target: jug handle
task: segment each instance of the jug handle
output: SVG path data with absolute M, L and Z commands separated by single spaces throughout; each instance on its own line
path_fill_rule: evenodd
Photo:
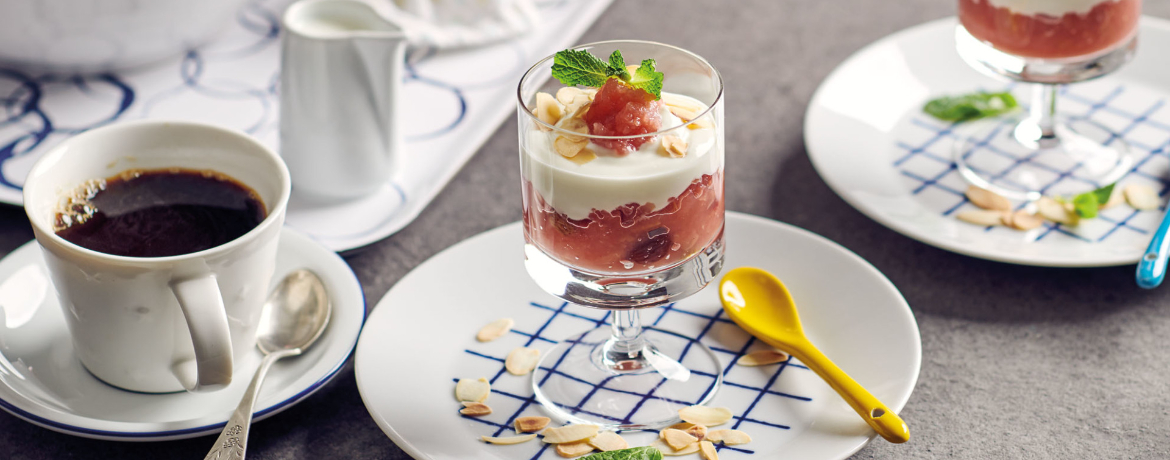
M 176 369 L 176 375 L 187 390 L 192 392 L 213 391 L 224 388 L 231 382 L 233 369 L 233 351 L 226 312 L 215 274 L 210 273 L 191 278 L 174 280 L 170 283 L 170 287 L 179 303 L 187 323 L 194 348 L 196 373 L 182 372 Z M 177 368 L 185 363 L 178 363 Z

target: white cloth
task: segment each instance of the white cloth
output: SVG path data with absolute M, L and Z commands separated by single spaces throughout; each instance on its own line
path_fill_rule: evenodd
M 505 40 L 527 33 L 535 27 L 540 15 L 532 0 L 382 0 L 379 10 L 390 20 L 397 23 L 406 30 L 413 46 L 431 46 L 442 49 L 478 46 Z

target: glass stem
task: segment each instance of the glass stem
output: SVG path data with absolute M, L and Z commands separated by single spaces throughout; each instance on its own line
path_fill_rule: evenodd
M 1036 138 L 1031 140 L 1037 143 L 1039 147 L 1044 148 L 1054 147 L 1057 142 L 1055 128 L 1056 103 L 1059 86 L 1050 84 L 1035 83 L 1032 90 L 1032 101 L 1029 119 L 1039 129 L 1035 132 Z
M 642 326 L 640 320 L 639 310 L 635 309 L 627 310 L 614 310 L 611 316 L 612 320 L 613 336 L 607 350 L 607 360 L 617 363 L 623 361 L 640 360 L 646 343 L 642 337 Z

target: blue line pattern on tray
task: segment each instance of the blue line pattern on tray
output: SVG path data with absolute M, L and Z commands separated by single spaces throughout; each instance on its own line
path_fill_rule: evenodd
M 1059 97 L 1060 112 L 1068 115 L 1070 120 L 1089 120 L 1103 125 L 1113 132 L 1106 145 L 1122 138 L 1129 146 L 1136 163 L 1119 183 L 1138 180 L 1156 187 L 1160 197 L 1165 197 L 1170 189 L 1164 178 L 1170 151 L 1170 111 L 1165 98 L 1141 89 L 1118 85 L 1103 87 L 1099 84 L 1089 91 L 1097 94 L 1089 95 L 1079 94 L 1081 87 L 1063 88 Z M 934 203 L 943 216 L 949 216 L 968 205 L 964 192 L 967 184 L 959 175 L 951 150 L 960 137 L 956 132 L 957 125 L 941 122 L 925 115 L 916 115 L 909 119 L 904 135 L 916 140 L 899 140 L 892 164 L 905 179 L 913 195 L 932 194 Z M 1039 241 L 1057 234 L 1088 243 L 1100 243 L 1123 232 L 1144 236 L 1150 234 L 1158 224 L 1158 219 L 1134 219 L 1146 212 L 1160 214 L 1163 209 L 1142 212 L 1123 205 L 1101 213 L 1096 220 L 1109 224 L 1097 226 L 1089 232 L 1046 221 L 1032 241 Z M 989 176 L 1008 185 L 1015 184 L 1007 177 L 1025 163 L 1053 176 L 1040 187 L 1048 194 L 1065 181 L 1098 187 L 1104 185 L 1077 175 L 1079 165 L 1069 170 L 1061 170 L 1038 161 L 1031 155 L 1018 157 L 993 145 L 992 139 L 1003 130 L 1009 130 L 1013 127 L 1004 121 L 987 137 L 973 142 L 971 153 L 987 152 L 1001 158 L 1006 166 Z M 987 227 L 984 232 L 1016 232 L 1007 228 Z
M 716 324 L 729 324 L 744 337 L 744 345 L 735 350 L 717 346 L 708 340 L 703 343 L 720 356 L 725 364 L 723 386 L 755 392 L 754 398 L 742 413 L 734 413 L 731 429 L 740 429 L 745 423 L 753 425 L 753 436 L 765 437 L 768 433 L 755 431 L 756 427 L 789 431 L 789 425 L 752 416 L 753 410 L 768 397 L 807 402 L 812 398 L 786 393 L 772 388 L 786 369 L 793 368 L 808 371 L 807 367 L 790 359 L 778 364 L 772 373 L 764 375 L 765 380 L 759 383 L 730 381 L 728 377 L 737 360 L 757 344 L 757 340 L 741 330 L 718 309 L 713 315 L 679 308 L 672 304 L 658 309 L 642 311 L 645 319 L 654 318 L 649 327 L 663 333 L 684 337 L 682 334 L 657 328 L 670 316 L 685 316 L 703 321 L 694 336 L 701 341 Z M 589 382 L 559 368 L 559 361 L 550 367 L 540 367 L 545 372 L 541 384 L 554 375 L 593 387 L 577 407 L 576 411 L 628 424 L 645 402 L 655 399 L 683 405 L 693 405 L 696 401 L 683 401 L 656 396 L 653 391 L 643 394 L 609 388 L 603 382 Z M 492 393 L 519 402 L 519 406 L 502 420 L 497 417 L 474 417 L 459 415 L 465 419 L 492 427 L 494 431 L 484 434 L 495 437 L 516 433 L 512 423 L 531 407 L 540 406 L 529 389 L 522 394 L 499 388 L 496 384 L 501 377 L 506 375 L 505 358 L 474 349 L 465 349 L 467 355 L 500 366 L 489 379 L 492 386 Z M 529 305 L 534 311 L 533 315 L 541 314 L 547 316 L 532 332 L 513 328 L 510 333 L 524 338 L 521 346 L 529 347 L 540 344 L 553 345 L 560 343 L 557 338 L 546 337 L 546 331 L 559 320 L 570 319 L 600 327 L 610 325 L 610 312 L 605 312 L 596 317 L 585 314 L 596 310 L 570 310 L 570 303 L 564 302 L 555 307 L 532 301 Z M 601 391 L 615 392 L 641 398 L 623 419 L 603 416 L 582 409 L 588 400 Z M 716 449 L 751 455 L 756 452 L 745 446 L 730 446 L 716 444 Z M 534 460 L 544 458 L 551 445 L 542 443 L 530 459 Z M 714 385 L 715 375 L 692 370 L 693 374 L 709 378 Z M 529 385 L 533 377 L 525 376 L 525 387 Z M 677 359 L 682 362 L 688 349 Z M 560 458 L 550 453 L 550 458 Z M 452 382 L 459 381 L 457 376 Z

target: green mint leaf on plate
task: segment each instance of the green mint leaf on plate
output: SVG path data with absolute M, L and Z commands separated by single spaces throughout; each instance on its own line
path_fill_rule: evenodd
M 650 94 L 654 95 L 656 100 L 661 98 L 661 94 L 664 75 L 663 73 L 655 71 L 655 61 L 652 59 L 647 59 L 642 61 L 640 66 L 636 70 L 633 76 L 627 81 L 632 87 L 641 89 Z
M 945 96 L 928 101 L 923 108 L 924 112 L 941 120 L 959 122 L 995 116 L 1014 110 L 1019 104 L 1009 92 L 994 93 L 978 92 L 959 96 Z
M 596 453 L 580 459 L 581 460 L 662 460 L 663 456 L 661 452 L 656 448 L 649 446 L 644 447 L 640 447 Z
M 594 56 L 586 50 L 564 50 L 556 53 L 552 70 L 552 76 L 567 86 L 578 86 L 601 87 L 610 76 L 610 65 Z
M 1087 192 L 1075 196 L 1072 200 L 1075 212 L 1082 218 L 1090 219 L 1096 217 L 1100 206 L 1097 196 L 1094 192 Z
M 1116 182 L 1089 192 L 1082 193 L 1075 196 L 1072 201 L 1075 210 L 1078 216 L 1082 218 L 1095 218 L 1101 206 L 1107 203 L 1111 196 Z
M 608 71 L 611 76 L 615 76 L 623 80 L 628 82 L 631 78 L 625 64 L 624 59 L 620 51 L 621 50 L 616 50 L 609 56 L 609 67 Z

